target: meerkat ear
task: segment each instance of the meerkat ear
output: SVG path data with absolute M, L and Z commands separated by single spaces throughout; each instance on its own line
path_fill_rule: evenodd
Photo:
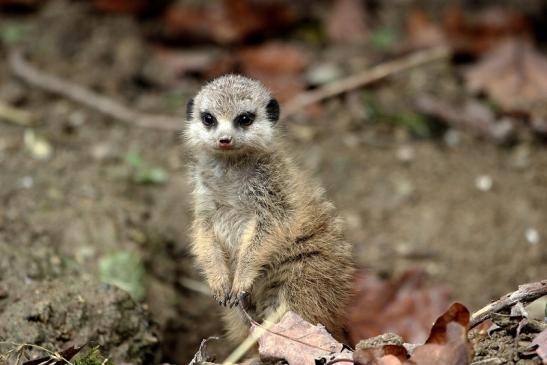
M 271 122 L 275 124 L 278 120 L 280 115 L 280 108 L 279 104 L 276 99 L 272 98 L 268 103 L 266 107 L 266 111 L 267 117 Z
M 187 102 L 186 109 L 186 118 L 188 121 L 192 119 L 193 113 L 194 99 L 192 98 Z

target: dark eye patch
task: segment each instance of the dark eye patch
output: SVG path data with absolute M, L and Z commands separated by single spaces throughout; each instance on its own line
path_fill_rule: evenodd
M 234 120 L 235 125 L 238 126 L 243 127 L 247 127 L 251 125 L 254 121 L 256 117 L 256 114 L 252 112 L 244 112 L 236 117 Z
M 210 128 L 211 128 L 217 124 L 217 120 L 216 119 L 211 113 L 207 112 L 202 112 L 200 116 L 201 118 L 201 120 L 205 127 Z
M 192 119 L 193 113 L 194 99 L 192 98 L 187 102 L 186 109 L 186 117 L 188 121 Z
M 266 107 L 266 111 L 267 117 L 272 123 L 274 123 L 278 121 L 280 114 L 280 109 L 279 104 L 276 99 L 272 98 L 268 103 Z

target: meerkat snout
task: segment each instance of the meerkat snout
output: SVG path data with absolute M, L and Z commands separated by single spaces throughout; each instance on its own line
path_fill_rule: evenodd
M 227 149 L 232 148 L 233 144 L 233 140 L 231 136 L 230 136 L 225 135 L 220 137 L 218 142 L 219 148 L 223 149 Z

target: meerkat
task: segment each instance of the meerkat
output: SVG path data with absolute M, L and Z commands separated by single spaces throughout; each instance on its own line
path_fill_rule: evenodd
M 351 246 L 342 236 L 340 219 L 336 216 L 334 206 L 324 197 L 324 190 L 305 174 L 293 161 L 289 155 L 279 123 L 280 109 L 278 102 L 260 82 L 238 75 L 226 75 L 207 83 L 187 105 L 187 122 L 183 133 L 186 144 L 193 157 L 190 178 L 193 188 L 194 215 L 191 248 L 198 266 L 203 273 L 215 299 L 224 307 L 224 316 L 228 334 L 234 343 L 239 343 L 248 335 L 250 323 L 242 309 L 241 297 L 246 296 L 246 313 L 257 320 L 262 320 L 275 311 L 291 310 L 313 324 L 321 323 L 337 339 L 343 338 L 346 305 L 350 297 L 353 267 Z

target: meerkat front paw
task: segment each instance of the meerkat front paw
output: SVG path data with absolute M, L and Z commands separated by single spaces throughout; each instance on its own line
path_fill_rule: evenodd
M 244 282 L 235 279 L 230 292 L 228 305 L 231 307 L 238 306 L 241 302 L 241 298 L 247 298 L 251 290 L 252 285 L 252 281 Z
M 220 280 L 210 281 L 209 284 L 213 297 L 220 305 L 226 306 L 228 302 L 230 295 L 231 295 L 230 290 L 230 286 L 228 280 L 218 279 Z

